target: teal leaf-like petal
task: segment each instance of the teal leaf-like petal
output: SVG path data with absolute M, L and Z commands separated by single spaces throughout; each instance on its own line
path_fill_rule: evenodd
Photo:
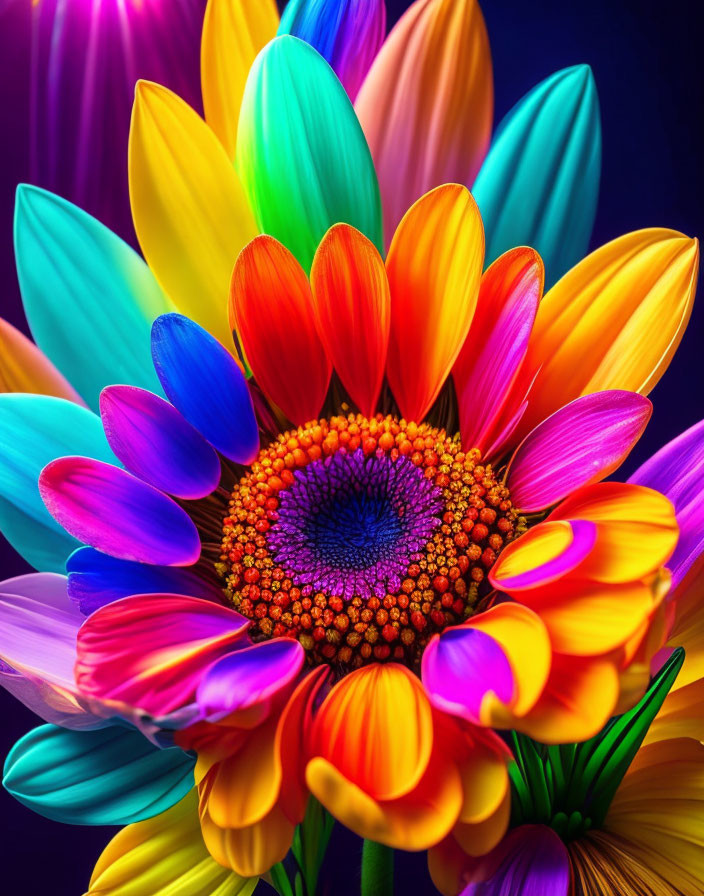
M 120 383 L 138 386 L 161 393 L 151 362 L 150 347 L 150 327 L 156 316 L 172 309 L 146 264 L 128 245 L 98 221 L 71 203 L 47 191 L 25 184 L 18 186 L 15 213 L 15 251 L 18 274 L 26 316 L 36 343 L 71 383 L 91 408 L 98 409 L 98 395 L 105 385 Z
M 601 132 L 598 96 L 591 69 L 586 65 L 578 65 L 553 74 L 530 91 L 503 119 L 472 190 L 481 212 L 486 233 L 486 263 L 490 264 L 507 249 L 527 244 L 539 252 L 545 264 L 546 290 L 586 254 L 596 211 L 601 167 Z
M 339 222 L 348 223 L 362 232 L 382 251 L 382 220 L 379 188 L 370 152 L 348 96 L 329 65 L 311 46 L 292 36 L 280 36 L 267 45 L 257 57 L 248 77 L 240 114 L 236 160 L 238 171 L 261 231 L 278 238 L 294 255 L 307 272 L 318 244 L 331 225 Z
M 35 568 L 44 571 L 63 573 L 66 559 L 80 543 L 66 533 L 48 512 L 40 496 L 38 485 L 39 475 L 44 466 L 57 457 L 78 454 L 113 463 L 115 459 L 109 447 L 99 418 L 87 409 L 67 400 L 47 396 L 9 393 L 0 395 L 0 530 L 14 548 Z
M 88 825 L 125 825 L 157 815 L 174 805 L 193 787 L 194 757 L 175 747 L 158 749 L 135 729 L 113 726 L 93 731 L 74 731 L 51 725 L 44 725 L 31 731 L 17 742 L 8 755 L 4 769 L 3 786 L 19 801 L 39 814 L 59 822 Z

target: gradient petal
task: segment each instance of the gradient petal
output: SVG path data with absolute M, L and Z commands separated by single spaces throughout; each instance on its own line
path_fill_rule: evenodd
M 525 438 L 510 461 L 506 480 L 514 506 L 527 513 L 543 510 L 556 503 L 578 488 L 604 479 L 622 464 L 644 431 L 652 413 L 652 402 L 637 393 L 613 390 L 584 396 L 561 408 L 540 424 Z
M 247 877 L 264 874 L 275 864 L 283 860 L 288 852 L 293 838 L 295 826 L 290 823 L 280 808 L 276 806 L 260 821 L 250 826 L 236 829 L 230 828 L 219 828 L 211 819 L 201 800 L 201 827 L 204 839 L 210 853 L 220 865 L 233 869 L 237 874 Z
M 74 537 L 87 544 L 120 559 L 163 565 L 185 566 L 194 563 L 200 556 L 201 545 L 197 530 L 187 513 L 163 493 L 116 467 L 84 457 L 65 457 L 53 461 L 44 468 L 39 479 L 39 489 L 42 499 L 53 517 Z
M 416 202 L 401 221 L 390 246 L 386 265 L 391 297 L 391 326 L 387 364 L 387 378 L 405 419 L 421 421 L 430 409 L 451 370 L 468 333 L 476 305 L 484 253 L 484 241 L 481 218 L 469 191 L 460 185 L 445 185 L 430 192 Z
M 69 383 L 35 344 L 22 333 L 6 321 L 0 317 L 0 392 L 31 393 L 48 395 L 83 404 L 82 399 Z
M 362 232 L 381 250 L 382 246 L 381 208 L 376 174 L 364 136 L 345 91 L 328 65 L 312 47 L 294 37 L 282 36 L 271 42 L 259 55 L 250 72 L 242 103 L 238 133 L 237 168 L 261 231 L 278 239 L 295 255 L 305 271 L 309 271 L 316 248 L 329 227 L 338 222 L 349 223 Z
M 84 622 L 78 634 L 77 644 L 76 681 L 81 692 L 102 699 L 121 701 L 155 715 L 164 715 L 193 701 L 204 672 L 211 663 L 234 649 L 249 625 L 248 621 L 231 609 L 197 598 L 166 594 L 133 596 L 112 603 L 98 610 Z
M 490 48 L 483 16 L 476 0 L 422 0 L 411 5 L 394 28 L 380 51 L 358 96 L 355 107 L 373 155 L 382 193 L 387 245 L 406 210 L 427 191 L 445 183 L 472 184 L 489 145 L 493 115 L 493 81 Z
M 313 299 L 306 275 L 294 256 L 280 243 L 270 236 L 262 235 L 250 243 L 239 256 L 233 273 L 230 296 L 231 321 L 240 338 L 242 347 L 258 384 L 291 421 L 298 425 L 317 417 L 324 401 L 331 373 L 331 365 L 316 332 Z
M 586 254 L 595 216 L 601 167 L 601 133 L 598 97 L 591 69 L 585 64 L 558 71 L 536 86 L 511 110 L 498 127 L 492 146 L 480 170 L 472 190 L 481 211 L 487 238 L 487 258 L 490 262 L 514 246 L 529 245 L 539 252 L 544 262 L 548 286 L 557 280 Z
M 330 3 L 323 0 L 292 0 L 285 7 L 277 34 L 290 34 L 312 45 L 330 65 L 353 101 L 384 39 L 386 31 L 386 12 L 384 0 L 334 0 Z
M 220 462 L 215 452 L 201 436 L 172 405 L 150 392 L 133 387 L 117 385 L 105 388 L 100 397 L 101 418 L 108 442 L 116 456 L 130 471 L 156 488 L 184 499 L 196 499 L 210 494 L 218 485 L 221 473 Z
M 250 463 L 259 450 L 259 436 L 250 393 L 242 372 L 233 357 L 216 339 L 191 320 L 178 314 L 168 314 L 156 319 L 152 329 L 152 351 L 155 368 L 169 400 L 218 452 L 239 463 Z
M 25 312 L 35 343 L 67 378 L 86 402 L 97 410 L 100 389 L 116 380 L 160 391 L 149 360 L 149 328 L 154 317 L 171 309 L 171 304 L 162 293 L 150 270 L 134 250 L 90 215 L 63 199 L 39 188 L 22 184 L 17 189 L 14 230 L 16 263 Z
M 239 251 L 257 232 L 243 189 L 222 145 L 194 110 L 169 90 L 156 84 L 140 81 L 137 85 L 130 135 L 129 158 L 130 196 L 135 227 L 144 256 L 162 287 L 178 309 L 194 319 L 227 345 L 232 341 L 225 312 L 227 292 L 233 265 Z
M 49 513 L 43 503 L 38 488 L 39 475 L 47 463 L 62 455 L 74 452 L 81 452 L 102 461 L 114 460 L 97 416 L 75 403 L 47 396 L 16 394 L 2 394 L 0 401 L 0 529 L 12 546 L 35 568 L 48 571 L 63 572 L 66 559 L 79 544 L 74 538 L 70 537 Z
M 259 51 L 276 35 L 279 18 L 275 0 L 209 0 L 204 16 L 201 46 L 201 79 L 205 119 L 224 147 L 231 161 L 235 159 L 240 108 L 248 73 Z

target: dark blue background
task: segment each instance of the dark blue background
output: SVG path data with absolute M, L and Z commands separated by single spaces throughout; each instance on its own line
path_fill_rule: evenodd
M 701 238 L 704 234 L 704 181 L 702 115 L 704 108 L 704 72 L 698 0 L 590 0 L 584 3 L 566 3 L 562 0 L 485 0 L 483 7 L 492 46 L 496 95 L 496 122 L 530 87 L 557 69 L 583 61 L 592 65 L 600 95 L 603 131 L 603 172 L 593 248 L 629 230 L 650 226 L 667 226 Z M 48 822 L 16 803 L 3 791 L 0 795 L 0 892 L 6 896 L 76 896 L 84 891 L 95 859 L 113 832 L 109 829 L 69 827 Z M 24 10 L 31 0 L 0 0 L 0 67 L 0 246 L 10 245 L 14 185 L 26 177 L 27 130 L 26 95 L 29 41 Z M 701 295 L 683 342 L 667 374 L 652 395 L 656 411 L 649 429 L 628 464 L 629 470 L 672 437 L 704 416 L 702 377 L 704 305 Z M 341 896 L 358 893 L 360 842 L 339 832 L 333 836 L 324 892 Z M 0 756 L 4 756 L 17 738 L 36 724 L 36 719 L 2 691 L 0 695 Z M 0 314 L 18 325 L 24 326 L 11 256 L 4 250 L 0 254 Z M 421 895 L 434 892 L 420 855 L 397 858 L 397 892 Z M 0 578 L 26 571 L 24 565 L 8 546 L 2 547 Z M 387 0 L 392 22 L 409 4 Z

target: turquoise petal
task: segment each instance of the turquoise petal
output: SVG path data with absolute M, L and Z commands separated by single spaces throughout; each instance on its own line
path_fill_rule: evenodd
M 369 148 L 348 96 L 329 65 L 311 46 L 292 36 L 280 36 L 267 45 L 255 60 L 247 81 L 240 114 L 236 160 L 238 171 L 261 231 L 275 237 L 293 253 L 305 270 L 309 271 L 315 250 L 322 237 L 334 223 L 344 222 L 356 227 L 383 251 L 381 205 L 378 184 Z
M 38 489 L 38 477 L 44 466 L 56 457 L 79 454 L 115 464 L 115 459 L 105 438 L 100 419 L 88 409 L 62 399 L 47 396 L 9 393 L 0 395 L 0 531 L 27 562 L 39 570 L 63 573 L 67 557 L 79 546 L 79 542 L 67 534 L 46 510 Z
M 596 211 L 601 165 L 601 132 L 598 97 L 591 69 L 586 65 L 578 65 L 555 73 L 535 87 L 507 114 L 496 133 L 493 143 L 478 175 L 472 191 L 481 211 L 486 234 L 486 265 L 512 247 L 527 245 L 537 249 L 545 262 L 546 290 L 586 254 Z
M 92 731 L 74 731 L 51 725 L 43 725 L 31 731 L 17 742 L 8 755 L 4 769 L 3 786 L 20 802 L 42 816 L 65 823 L 89 825 L 125 825 L 157 815 L 178 802 L 194 785 L 194 757 L 175 747 L 160 750 L 134 729 L 112 726 Z
M 150 329 L 153 319 L 171 308 L 146 264 L 129 246 L 94 218 L 69 202 L 47 191 L 23 184 L 17 188 L 15 215 L 15 255 L 25 311 L 35 342 L 67 378 L 87 403 L 97 411 L 99 393 L 104 386 L 114 383 L 134 385 L 161 393 L 151 362 L 150 347 Z

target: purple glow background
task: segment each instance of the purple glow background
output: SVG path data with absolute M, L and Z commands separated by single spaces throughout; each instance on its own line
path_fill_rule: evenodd
M 699 0 L 674 0 L 665 7 L 655 0 L 592 0 L 585 4 L 566 4 L 560 0 L 544 0 L 538 5 L 520 0 L 484 0 L 483 7 L 493 51 L 496 95 L 496 122 L 535 83 L 561 67 L 581 62 L 591 63 L 600 93 L 604 142 L 602 185 L 592 246 L 598 245 L 629 230 L 657 224 L 681 230 L 693 236 L 704 236 L 704 167 L 701 163 L 704 97 L 704 66 L 698 20 Z M 85 890 L 93 864 L 113 830 L 62 826 L 38 817 L 0 791 L 0 850 L 3 894 L 75 896 Z M 15 183 L 30 179 L 29 140 L 30 0 L 0 0 L 0 284 L 0 314 L 25 330 L 11 250 L 12 211 Z M 701 292 L 689 328 L 672 366 L 652 396 L 656 411 L 645 435 L 629 459 L 626 475 L 668 440 L 704 416 L 701 345 L 704 337 L 704 307 Z M 328 893 L 343 896 L 359 893 L 359 840 L 337 831 L 334 836 L 324 877 Z M 35 718 L 4 693 L 0 694 L 0 755 L 5 756 L 14 741 L 37 723 Z M 397 858 L 397 892 L 433 893 L 421 855 Z M 1 546 L 2 579 L 26 571 L 25 566 L 8 546 Z M 197 77 L 198 43 L 182 49 L 183 67 L 192 83 Z M 408 4 L 402 0 L 386 0 L 391 24 Z M 116 132 L 127 127 L 128 111 L 121 122 L 115 121 Z

